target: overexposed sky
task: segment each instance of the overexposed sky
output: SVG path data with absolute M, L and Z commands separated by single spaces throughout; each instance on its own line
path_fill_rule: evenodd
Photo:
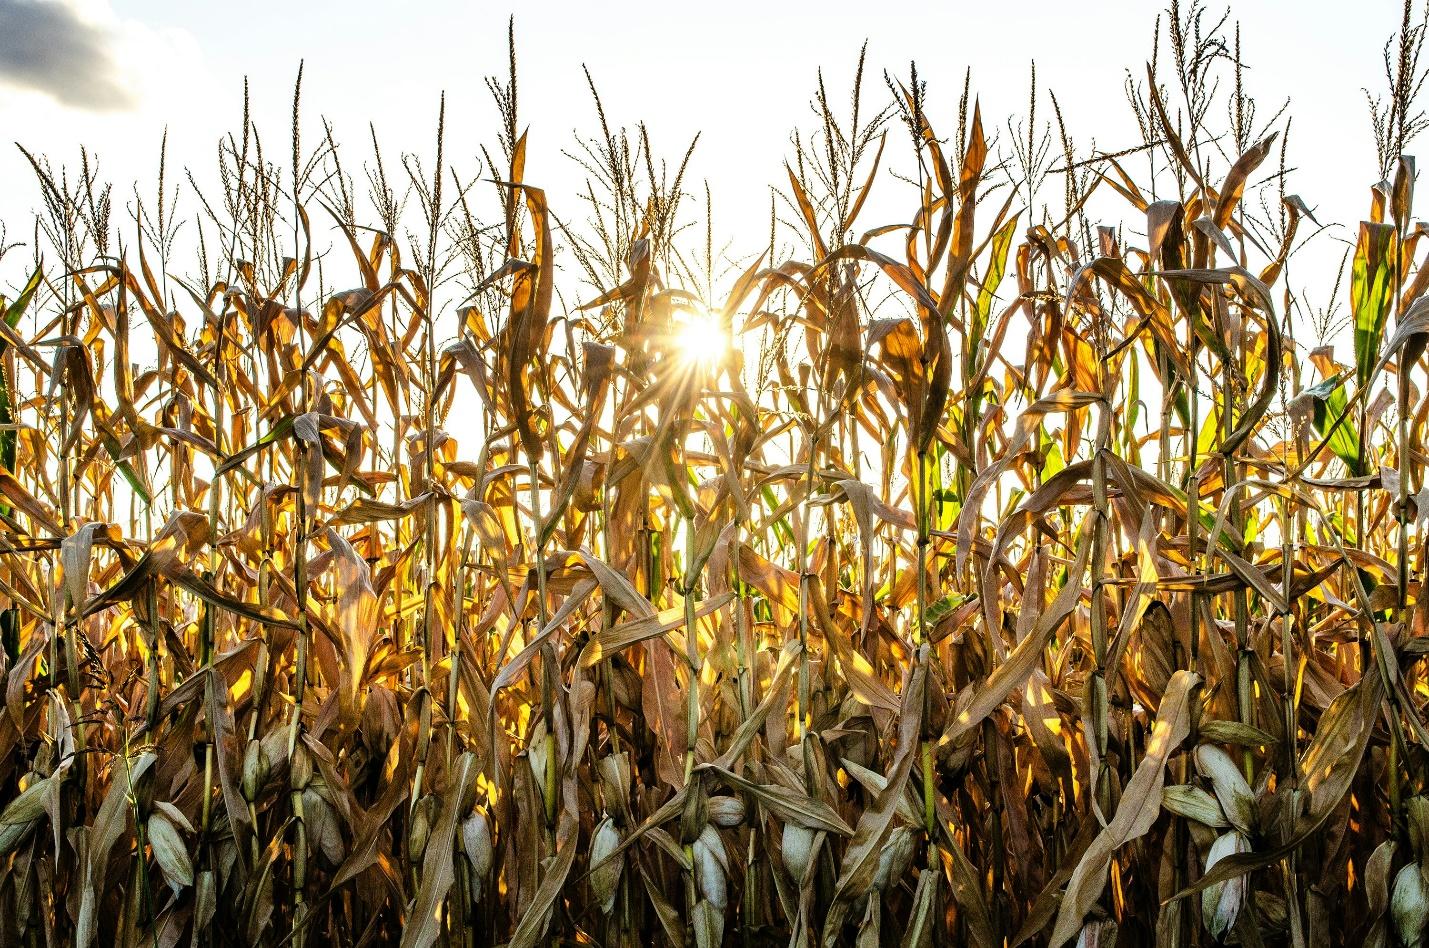
M 770 185 L 781 185 L 791 129 L 815 124 L 808 105 L 820 65 L 837 100 L 843 101 L 861 42 L 869 40 L 870 81 L 879 85 L 884 67 L 903 75 L 911 58 L 930 85 L 930 118 L 942 135 L 954 134 L 963 73 L 969 66 L 990 132 L 1026 108 L 1029 63 L 1036 58 L 1040 88 L 1057 92 L 1077 144 L 1115 151 L 1137 141 L 1121 87 L 1128 70 L 1142 74 L 1159 2 L 1026 0 L 1016 4 L 945 2 L 637 2 L 616 3 L 530 2 L 515 10 L 523 119 L 530 129 L 527 181 L 547 187 L 558 215 L 579 219 L 579 171 L 560 151 L 596 123 L 580 66 L 590 67 L 614 124 L 648 123 L 659 154 L 676 162 L 694 132 L 703 132 L 690 173 L 712 184 L 717 235 L 748 234 L 750 252 L 763 246 Z M 448 94 L 448 159 L 470 174 L 477 143 L 495 141 L 495 114 L 482 78 L 505 72 L 507 6 L 500 3 L 265 0 L 234 4 L 168 0 L 0 0 L 0 89 L 0 214 L 13 240 L 26 238 L 39 191 L 13 141 L 75 167 L 82 144 L 98 155 L 104 176 L 114 181 L 118 218 L 136 177 L 151 194 L 161 131 L 169 127 L 171 167 L 188 166 L 209 181 L 219 136 L 239 125 L 242 79 L 250 78 L 255 116 L 273 153 L 286 154 L 293 79 L 304 58 L 305 135 L 316 137 L 329 118 L 354 169 L 367 154 L 367 121 L 375 121 L 387 152 L 431 154 L 439 92 Z M 1363 89 L 1383 87 L 1381 47 L 1398 25 L 1400 0 L 1278 2 L 1245 0 L 1236 4 L 1251 89 L 1268 117 L 1288 95 L 1295 120 L 1291 144 L 1292 184 L 1322 220 L 1352 225 L 1367 211 L 1368 186 L 1377 176 Z M 70 53 L 81 74 L 46 75 L 18 41 L 38 13 L 74 19 L 93 48 Z M 0 284 L 17 279 L 11 258 Z M 1051 117 L 1045 96 L 1038 114 Z

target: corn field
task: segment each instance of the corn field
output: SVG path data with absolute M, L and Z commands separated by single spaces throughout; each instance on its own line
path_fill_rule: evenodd
M 28 152 L 39 210 L 0 239 L 12 291 L 0 304 L 0 943 L 7 945 L 795 946 L 1412 945 L 1429 940 L 1429 613 L 1426 576 L 1429 276 L 1413 205 L 1425 21 L 1410 5 L 1385 51 L 1386 88 L 1369 103 L 1379 162 L 1345 172 L 1345 187 L 1364 188 L 1364 222 L 1335 228 L 1294 192 L 1292 113 L 1254 107 L 1234 20 L 1175 2 L 1125 89 L 1141 138 L 1114 152 L 1080 146 L 1033 70 L 1025 114 L 989 123 L 971 86 L 934 98 L 913 68 L 876 76 L 860 54 L 849 96 L 816 87 L 813 130 L 794 137 L 771 211 L 720 249 L 708 222 L 716 200 L 688 174 L 689 149 L 663 161 L 646 128 L 613 128 L 591 83 L 596 132 L 564 147 L 588 183 L 576 205 L 558 208 L 528 175 L 514 33 L 509 68 L 492 80 L 491 146 L 474 157 L 448 154 L 444 101 L 432 141 L 386 153 L 374 131 L 348 149 L 305 118 L 299 68 L 289 134 L 263 137 L 245 109 L 211 172 L 181 174 L 161 151 L 157 180 L 121 200 L 85 151 L 77 169 Z

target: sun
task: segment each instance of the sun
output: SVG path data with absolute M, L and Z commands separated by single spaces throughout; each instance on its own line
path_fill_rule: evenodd
M 683 361 L 693 364 L 712 365 L 720 361 L 730 345 L 728 335 L 718 316 L 701 307 L 694 307 L 677 309 L 673 327 L 676 351 Z

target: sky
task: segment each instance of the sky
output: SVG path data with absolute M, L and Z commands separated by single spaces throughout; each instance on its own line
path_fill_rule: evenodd
M 515 9 L 523 119 L 530 127 L 527 181 L 547 187 L 556 211 L 574 215 L 580 173 L 560 151 L 596 123 L 580 67 L 590 68 L 614 124 L 648 122 L 659 154 L 676 162 L 694 133 L 702 133 L 690 174 L 711 183 L 716 233 L 735 234 L 737 221 L 767 219 L 770 185 L 780 184 L 792 128 L 815 124 L 808 105 L 820 66 L 841 100 L 865 38 L 874 82 L 885 67 L 901 75 L 913 59 L 929 85 L 932 124 L 952 132 L 965 68 L 990 126 L 1026 108 L 1029 63 L 1036 58 L 1039 87 L 1057 92 L 1076 142 L 1114 152 L 1137 141 L 1121 87 L 1128 71 L 1145 68 L 1159 2 L 1024 0 L 1020 3 L 820 2 L 538 2 Z M 364 155 L 368 121 L 374 122 L 387 150 L 431 154 L 439 94 L 447 93 L 449 158 L 469 174 L 478 142 L 494 140 L 495 114 L 482 79 L 505 71 L 507 6 L 498 3 L 253 0 L 240 5 L 172 0 L 0 0 L 0 215 L 12 241 L 26 239 L 39 192 L 14 141 L 74 168 L 82 144 L 96 155 L 122 209 L 137 178 L 152 192 L 161 133 L 168 127 L 171 166 L 192 166 L 203 180 L 210 173 L 219 137 L 239 124 L 243 77 L 250 78 L 254 115 L 275 148 L 286 146 L 294 77 L 303 59 L 305 135 L 317 136 L 325 116 L 341 140 Z M 1288 96 L 1294 121 L 1292 186 L 1324 221 L 1353 225 L 1367 211 L 1368 187 L 1377 176 L 1363 89 L 1383 87 L 1381 47 L 1398 26 L 1399 0 L 1242 1 L 1236 5 L 1251 89 L 1267 117 Z M 0 266 L 0 288 L 17 277 Z

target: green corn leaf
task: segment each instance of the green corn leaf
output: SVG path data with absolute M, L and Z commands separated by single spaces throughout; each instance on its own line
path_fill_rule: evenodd
M 1378 357 L 1386 320 L 1393 303 L 1393 263 L 1397 248 L 1397 233 L 1393 225 L 1362 222 L 1352 268 L 1351 301 L 1353 310 L 1357 381 L 1361 387 L 1367 384 Z
M 16 326 L 33 299 L 42 280 L 41 270 L 37 267 L 14 302 L 5 307 L 5 321 L 12 329 Z M 8 342 L 0 338 L 0 356 L 8 349 Z M 0 304 L 3 304 L 3 297 L 0 297 Z
M 1312 398 L 1314 407 L 1313 422 L 1316 431 L 1323 440 L 1347 410 L 1348 400 L 1344 383 L 1349 373 L 1345 371 L 1307 390 L 1307 394 Z M 1329 437 L 1328 445 L 1332 452 L 1346 464 L 1353 476 L 1359 476 L 1364 473 L 1359 436 L 1350 418 L 1340 422 Z
M 976 316 L 970 336 L 970 341 L 975 345 L 980 342 L 985 331 L 996 291 L 1006 272 L 1006 266 L 1018 218 L 1015 214 L 993 237 L 987 270 L 984 274 L 977 302 Z
M 4 371 L 0 367 L 0 427 L 0 461 L 0 467 L 7 471 L 14 471 L 17 453 L 17 433 L 12 427 L 15 423 L 12 405 L 12 398 L 9 381 Z M 4 320 L 11 329 L 15 328 L 33 299 L 41 282 L 42 277 L 41 270 L 37 267 L 14 302 L 4 307 Z M 0 358 L 9 347 L 9 342 L 0 337 Z M 0 512 L 9 513 L 10 507 L 0 504 Z

